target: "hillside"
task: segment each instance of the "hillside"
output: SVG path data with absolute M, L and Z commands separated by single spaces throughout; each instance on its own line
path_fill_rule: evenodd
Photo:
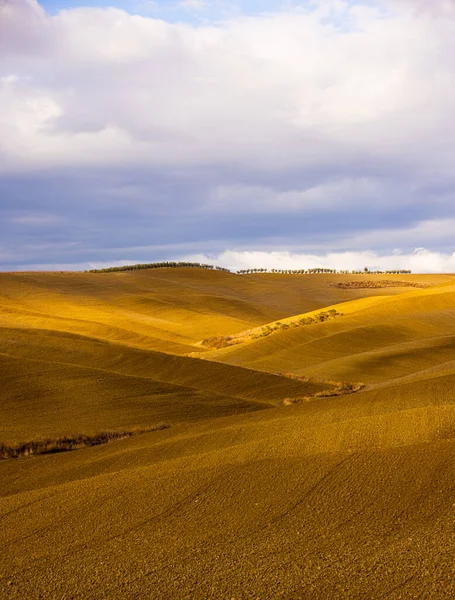
M 209 352 L 207 356 L 214 360 L 275 372 L 292 372 L 296 374 L 317 377 L 322 373 L 329 379 L 351 379 L 377 383 L 388 378 L 400 377 L 431 367 L 442 368 L 443 364 L 452 360 L 453 337 L 455 333 L 455 285 L 450 283 L 425 289 L 409 291 L 390 297 L 361 299 L 327 307 L 343 314 L 341 318 L 276 332 L 266 338 L 252 339 L 246 343 Z
M 35 328 L 70 332 L 138 347 L 182 354 L 202 349 L 194 345 L 205 337 L 235 333 L 275 320 L 340 302 L 361 297 L 396 294 L 407 288 L 365 289 L 338 289 L 328 285 L 334 281 L 352 280 L 353 276 L 333 275 L 304 276 L 284 275 L 257 275 L 243 276 L 201 269 L 154 269 L 141 271 L 90 274 L 86 273 L 34 273 L 0 274 L 0 326 Z M 409 276 L 394 276 L 399 281 L 406 279 L 439 284 L 451 278 L 444 276 Z
M 0 442 L 12 443 L 45 437 L 151 427 L 163 422 L 170 427 L 82 450 L 0 461 L 0 533 L 5 549 L 0 560 L 0 598 L 113 598 L 276 599 L 447 599 L 455 597 L 453 571 L 455 510 L 455 279 L 448 275 L 399 275 L 386 278 L 419 283 L 428 287 L 338 286 L 365 276 L 339 275 L 242 275 L 195 269 L 158 269 L 151 271 L 88 274 L 64 273 L 0 274 Z M 277 323 L 291 322 L 332 309 L 340 314 L 337 318 L 276 330 L 264 337 L 245 336 L 241 343 L 216 350 L 200 345 L 209 336 L 236 336 Z M 336 382 L 364 382 L 367 387 L 354 394 L 330 395 Z
M 288 398 L 296 398 L 316 393 L 332 386 L 322 383 L 302 382 L 257 371 L 194 359 L 132 348 L 61 333 L 4 329 L 2 339 L 3 351 L 0 355 L 0 369 L 2 377 L 0 416 L 0 441 L 17 442 L 35 438 L 83 433 L 93 434 L 105 430 L 120 430 L 153 425 L 164 422 L 169 425 L 270 407 Z

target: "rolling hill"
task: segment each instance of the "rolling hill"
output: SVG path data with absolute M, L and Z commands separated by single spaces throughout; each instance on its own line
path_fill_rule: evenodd
M 0 441 L 10 444 L 45 437 L 151 427 L 164 422 L 170 427 L 80 450 L 0 461 L 0 531 L 4 549 L 0 561 L 0 598 L 37 598 L 296 599 L 447 599 L 455 597 L 455 277 L 448 275 L 387 275 L 388 280 L 417 282 L 427 287 L 342 287 L 339 283 L 365 280 L 365 275 L 239 275 L 196 269 L 158 269 L 151 271 L 111 273 L 0 273 Z M 295 322 L 333 308 L 340 317 L 277 330 L 261 338 L 243 334 L 278 323 Z M 219 349 L 205 348 L 200 342 L 209 336 L 241 336 L 242 343 Z M 334 395 L 337 382 L 364 382 L 362 391 Z M 380 283 L 381 275 L 367 277 Z

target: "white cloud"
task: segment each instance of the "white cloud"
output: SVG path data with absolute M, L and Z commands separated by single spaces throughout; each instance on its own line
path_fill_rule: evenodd
M 203 9 L 207 6 L 206 2 L 202 0 L 181 0 L 183 1 L 179 2 L 179 6 L 185 9 L 185 10 L 194 11 L 199 11 Z
M 393 9 L 397 7 L 401 8 L 406 8 L 409 12 L 417 17 L 423 16 L 442 17 L 451 17 L 455 15 L 455 5 L 453 0 L 433 0 L 429 2 L 426 0 L 384 0 L 384 4 L 390 8 Z
M 455 254 L 434 252 L 423 248 L 418 248 L 413 252 L 401 254 L 394 253 L 383 255 L 370 251 L 314 253 L 296 253 L 281 251 L 229 250 L 216 254 L 209 254 L 199 253 L 176 256 L 168 259 L 213 264 L 227 268 L 233 271 L 254 268 L 281 269 L 286 270 L 320 268 L 327 268 L 339 270 L 362 270 L 366 267 L 372 270 L 410 270 L 414 273 L 455 273 Z M 81 270 L 98 269 L 115 266 L 121 266 L 145 262 L 138 259 L 101 261 L 70 263 L 34 263 L 28 262 L 20 266 L 20 270 Z M 13 260 L 13 256 L 0 253 L 0 260 Z
M 243 269 L 256 268 L 279 269 L 296 269 L 327 268 L 339 270 L 362 270 L 366 267 L 372 270 L 410 270 L 414 273 L 455 273 L 455 253 L 447 254 L 430 251 L 420 247 L 410 254 L 400 254 L 380 255 L 372 251 L 322 253 L 318 254 L 295 253 L 275 251 L 270 252 L 260 251 L 246 251 L 228 250 L 216 255 L 195 254 L 182 257 L 182 260 L 216 264 L 235 271 Z
M 298 3 L 300 7 L 249 17 L 238 15 L 238 3 L 219 0 L 217 6 L 233 8 L 224 21 L 200 24 L 169 23 L 155 17 L 153 1 L 136 0 L 148 5 L 148 17 L 129 14 L 119 9 L 79 8 L 48 15 L 34 0 L 0 0 L 0 184 L 2 188 L 0 224 L 10 224 L 0 236 L 22 252 L 30 240 L 16 236 L 13 225 L 24 230 L 27 210 L 39 222 L 39 213 L 71 216 L 66 234 L 84 249 L 73 262 L 128 258 L 128 243 L 143 246 L 166 245 L 170 255 L 219 248 L 289 248 L 320 261 L 329 250 L 351 249 L 354 255 L 331 254 L 331 260 L 364 259 L 359 249 L 386 250 L 394 260 L 411 261 L 409 248 L 421 246 L 446 249 L 454 242 L 455 136 L 452 123 L 455 100 L 455 15 L 452 1 L 387 0 L 352 2 L 344 0 Z M 168 13 L 183 15 L 182 4 L 198 10 L 201 0 L 174 1 Z M 20 264 L 34 260 L 47 265 L 45 250 L 39 258 L 25 252 Z M 109 256 L 93 256 L 99 247 L 113 244 Z M 299 255 L 267 254 L 270 259 L 288 261 Z M 447 265 L 449 254 L 441 256 L 441 266 Z M 371 260 L 382 260 L 382 254 L 371 254 Z M 19 181 L 23 184 L 22 197 L 16 190 Z M 11 216 L 25 220 L 12 223 Z
M 194 27 L 131 15 L 119 10 L 77 9 L 64 11 L 50 18 L 32 1 L 19 0 L 1 7 L 9 32 L 1 48 L 3 64 L 10 76 L 30 76 L 30 82 L 3 82 L 0 100 L 5 160 L 19 168 L 100 163 L 108 165 L 118 160 L 149 165 L 246 165 L 259 169 L 306 168 L 330 168 L 334 163 L 352 165 L 367 155 L 392 165 L 400 161 L 407 167 L 450 171 L 455 151 L 455 140 L 446 134 L 455 98 L 455 19 L 417 19 L 405 9 L 386 15 L 378 9 L 351 7 L 346 3 L 325 3 L 313 12 L 268 14 L 260 17 L 235 18 L 216 25 Z M 348 14 L 350 26 L 345 30 L 326 23 L 328 5 L 334 22 Z
M 437 246 L 438 244 L 453 245 L 453 234 L 455 230 L 455 218 L 448 218 L 444 219 L 431 219 L 419 222 L 407 227 L 383 228 L 379 228 L 373 231 L 359 233 L 340 243 L 343 245 L 348 245 L 352 248 L 362 248 L 369 247 L 377 248 L 386 245 L 390 248 L 401 247 L 410 247 L 416 243 Z

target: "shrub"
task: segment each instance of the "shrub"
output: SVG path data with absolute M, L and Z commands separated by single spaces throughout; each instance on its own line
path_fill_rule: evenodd
M 166 429 L 170 427 L 169 425 L 162 423 L 151 427 L 142 429 L 132 429 L 118 432 L 110 431 L 101 432 L 94 435 L 88 435 L 82 434 L 78 435 L 44 439 L 37 440 L 10 445 L 0 442 L 0 460 L 46 454 L 65 452 L 94 446 L 111 442 L 116 440 L 123 439 L 136 435 Z

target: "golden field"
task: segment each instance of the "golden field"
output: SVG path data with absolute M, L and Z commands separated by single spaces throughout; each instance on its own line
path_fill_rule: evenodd
M 3 548 L 0 561 L 0 598 L 23 599 L 321 599 L 455 599 L 455 275 L 240 275 L 200 269 L 165 269 L 104 273 L 0 273 L 0 441 L 7 445 L 81 435 L 96 437 L 101 432 L 137 432 L 132 436 L 79 450 L 0 460 L 0 536 Z M 203 339 L 224 336 L 240 339 L 240 343 L 216 349 L 203 345 Z M 338 317 L 318 322 L 308 320 L 327 310 L 335 310 Z M 383 279 L 396 280 L 397 287 L 379 285 Z M 367 279 L 376 285 L 349 285 Z M 360 391 L 348 393 L 362 382 Z M 269 326 L 266 336 L 256 335 Z

